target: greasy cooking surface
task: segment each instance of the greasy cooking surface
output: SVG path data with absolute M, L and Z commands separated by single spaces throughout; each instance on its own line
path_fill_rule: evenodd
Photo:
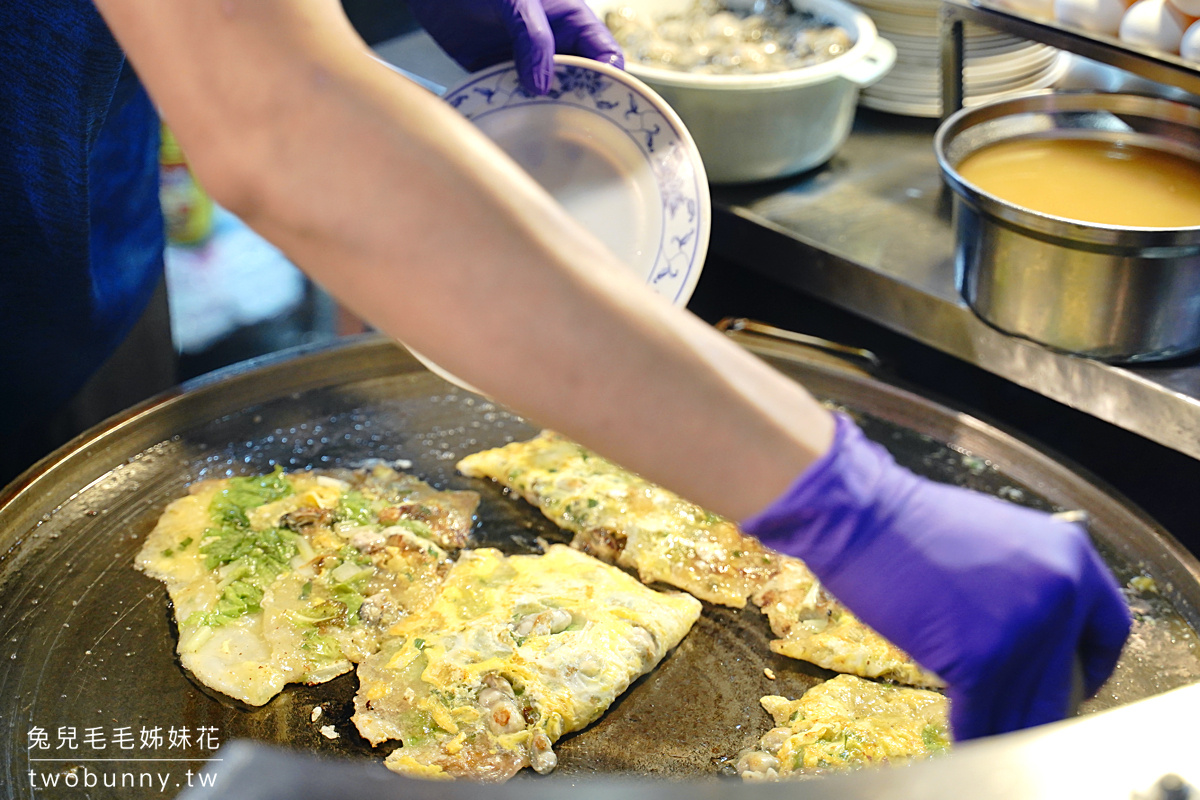
M 540 535 L 551 542 L 569 540 L 531 507 L 503 496 L 494 485 L 454 474 L 454 462 L 464 454 L 535 434 L 538 428 L 417 368 L 407 356 L 373 339 L 343 348 L 192 386 L 189 392 L 90 441 L 0 508 L 0 783 L 18 797 L 31 796 L 29 771 L 62 777 L 113 768 L 110 762 L 83 762 L 81 758 L 207 758 L 210 746 L 238 736 L 280 742 L 330 755 L 384 757 L 391 747 L 369 748 L 349 721 L 356 678 L 349 674 L 317 687 L 291 686 L 265 707 L 252 709 L 193 684 L 175 662 L 171 617 L 162 585 L 132 569 L 133 558 L 164 506 L 200 477 L 310 466 L 352 466 L 367 458 L 411 460 L 413 472 L 440 488 L 474 488 L 483 494 L 476 543 L 527 553 Z M 767 693 L 794 697 L 830 673 L 770 653 L 767 621 L 758 611 L 707 606 L 695 628 L 657 670 L 639 682 L 597 723 L 558 744 L 559 766 L 551 781 L 606 771 L 679 779 L 727 775 L 738 754 L 773 725 L 757 701 Z M 1123 580 L 1146 570 L 1195 626 L 1200 584 L 1149 524 L 1027 449 L 979 425 L 943 412 L 911 420 L 913 401 L 876 385 L 806 368 L 803 380 L 817 392 L 880 415 L 862 418 L 867 431 L 916 470 L 1041 507 L 1085 506 Z M 1200 679 L 1194 634 L 1161 596 L 1138 600 L 1154 613 L 1141 623 L 1114 680 L 1086 709 L 1107 707 Z M 154 771 L 183 788 L 200 761 L 156 763 Z M 93 789 L 93 797 L 162 797 L 157 788 Z M 938 439 L 972 444 L 970 457 L 910 428 L 919 423 Z M 162 744 L 140 734 L 159 726 Z M 61 790 L 37 796 L 79 796 L 79 790 Z M 59 734 L 75 728 L 75 750 Z M 45 731 L 45 748 L 28 748 Z M 992 459 L 1024 483 L 992 467 Z

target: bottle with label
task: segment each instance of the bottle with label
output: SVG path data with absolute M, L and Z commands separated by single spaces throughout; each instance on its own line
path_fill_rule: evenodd
M 175 137 L 164 124 L 161 128 L 160 167 L 160 200 L 164 216 L 168 242 L 174 245 L 192 246 L 202 244 L 210 237 L 213 227 L 213 201 L 197 182 Z

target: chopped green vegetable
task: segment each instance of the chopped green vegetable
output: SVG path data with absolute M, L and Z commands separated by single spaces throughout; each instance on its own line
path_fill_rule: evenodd
M 320 660 L 327 661 L 339 660 L 343 659 L 343 654 L 335 639 L 330 636 L 317 634 L 315 630 L 307 635 L 301 645 L 301 649 Z
M 402 527 L 421 538 L 430 539 L 434 539 L 434 533 L 431 527 L 423 521 L 406 518 L 400 518 L 394 525 Z
M 262 597 L 271 581 L 286 569 L 299 549 L 300 537 L 293 532 L 278 528 L 252 530 L 246 513 L 249 509 L 291 494 L 291 484 L 278 466 L 271 475 L 249 478 L 231 478 L 228 487 L 214 497 L 209 506 L 209 514 L 214 526 L 206 529 L 198 551 L 205 556 L 205 568 L 220 572 L 222 594 L 213 610 L 202 616 L 205 624 L 217 627 L 243 615 L 260 611 Z
M 220 627 L 244 615 L 261 611 L 261 602 L 265 591 L 258 580 L 237 578 L 231 581 L 224 587 L 214 609 L 208 612 L 194 612 L 184 623 L 188 625 L 203 625 L 213 627 Z
M 354 625 L 358 622 L 357 614 L 365 599 L 364 594 L 369 580 L 374 574 L 374 568 L 369 558 L 352 547 L 344 547 L 339 551 L 340 563 L 325 572 L 322 576 L 323 581 L 334 598 L 346 608 L 347 624 Z
M 343 495 L 335 512 L 335 519 L 340 522 L 347 522 L 360 525 L 370 524 L 377 521 L 377 513 L 373 508 L 371 500 L 359 490 L 352 490 Z
M 339 549 L 337 554 L 341 562 L 352 562 L 361 567 L 370 567 L 372 564 L 371 558 L 352 546 L 346 545 Z
M 929 724 L 922 729 L 922 740 L 927 750 L 931 752 L 936 752 L 948 749 L 950 744 L 945 728 L 939 725 Z
M 215 525 L 225 525 L 248 526 L 247 510 L 282 498 L 291 494 L 293 490 L 291 482 L 284 474 L 282 467 L 277 465 L 271 474 L 260 476 L 231 478 L 227 487 L 213 497 L 209 507 L 209 513 Z
M 341 564 L 330 572 L 329 576 L 332 583 L 347 584 L 352 584 L 361 579 L 368 578 L 374 574 L 374 569 L 370 566 L 362 566 L 351 561 Z
M 413 708 L 401 713 L 397 721 L 399 727 L 402 733 L 401 737 L 404 745 L 408 747 L 417 747 L 427 742 L 432 735 L 445 731 L 434 722 L 430 713 L 422 709 Z
M 204 543 L 200 547 L 200 552 L 206 555 L 206 568 L 212 570 L 245 558 L 252 572 L 268 573 L 273 577 L 283 571 L 298 551 L 297 534 L 282 529 L 274 528 L 257 531 L 244 527 L 229 526 L 206 530 Z
M 252 581 L 239 579 L 232 582 L 226 587 L 217 603 L 216 609 L 219 614 L 232 619 L 250 613 L 261 611 L 261 601 L 264 595 L 264 589 Z
M 191 635 L 186 638 L 181 638 L 179 646 L 179 653 L 184 654 L 196 652 L 213 636 L 213 631 L 211 627 L 206 625 L 200 625 Z
M 292 620 L 301 625 L 315 625 L 335 619 L 345 614 L 347 608 L 341 602 L 333 600 L 327 601 L 321 600 L 301 610 L 291 612 Z

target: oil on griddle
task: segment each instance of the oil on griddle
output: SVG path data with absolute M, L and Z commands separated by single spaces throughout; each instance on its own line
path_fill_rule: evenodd
M 321 686 L 292 685 L 262 708 L 249 708 L 192 682 L 176 661 L 172 617 L 162 585 L 132 569 L 134 555 L 166 504 L 186 491 L 187 484 L 206 477 L 267 472 L 277 463 L 290 470 L 311 467 L 353 467 L 373 458 L 401 464 L 439 488 L 475 488 L 483 495 L 473 544 L 495 546 L 509 553 L 535 551 L 539 540 L 569 540 L 537 511 L 491 484 L 456 475 L 453 464 L 467 453 L 532 436 L 539 428 L 480 398 L 455 390 L 428 373 L 414 373 L 304 392 L 197 425 L 123 463 L 48 515 L 0 557 L 0 728 L 5 732 L 0 753 L 0 781 L 17 797 L 33 797 L 28 771 L 82 775 L 84 757 L 170 756 L 195 762 L 174 762 L 167 794 L 186 787 L 187 775 L 213 754 L 207 746 L 240 736 L 288 745 L 327 756 L 382 759 L 391 747 L 370 748 L 350 723 L 356 682 L 352 672 Z M 767 621 L 757 610 L 708 607 L 688 637 L 656 670 L 634 685 L 598 722 L 558 744 L 559 768 L 546 779 L 524 772 L 519 779 L 562 780 L 603 773 L 656 778 L 709 780 L 730 777 L 737 755 L 773 725 L 757 701 L 767 693 L 794 697 L 832 673 L 770 653 Z M 1200 660 L 1193 631 L 1150 589 L 1133 598 L 1140 617 L 1129 652 L 1111 683 L 1084 711 L 1129 701 L 1200 679 Z M 978 458 L 869 416 L 856 414 L 866 431 L 917 472 L 1047 509 L 1047 502 Z M 157 787 L 93 792 L 94 797 L 163 797 Z M 105 751 L 88 750 L 84 737 L 89 728 L 105 735 Z M 75 729 L 77 749 L 60 748 L 62 729 Z M 148 749 L 142 733 L 156 727 L 163 742 Z M 31 745 L 34 729 L 46 732 L 45 749 Z M 1116 564 L 1123 581 L 1135 576 L 1129 565 Z

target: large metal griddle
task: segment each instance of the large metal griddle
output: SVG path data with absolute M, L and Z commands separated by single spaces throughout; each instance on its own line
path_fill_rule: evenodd
M 11 797 L 162 797 L 160 787 L 31 790 L 29 772 L 67 774 L 169 773 L 168 794 L 186 787 L 186 770 L 220 771 L 208 746 L 239 738 L 282 744 L 327 756 L 381 759 L 391 747 L 370 748 L 350 723 L 356 681 L 351 673 L 319 687 L 291 686 L 263 708 L 247 707 L 194 683 L 174 658 L 175 634 L 163 586 L 132 569 L 133 558 L 164 506 L 201 478 L 268 471 L 277 463 L 289 469 L 356 466 L 371 459 L 411 462 L 411 470 L 440 488 L 474 488 L 482 493 L 476 543 L 518 553 L 537 550 L 538 540 L 567 541 L 538 511 L 491 485 L 455 474 L 454 462 L 469 452 L 532 436 L 538 426 L 442 381 L 385 338 L 365 337 L 330 347 L 308 348 L 240 365 L 186 385 L 76 440 L 0 492 L 0 783 Z M 749 336 L 743 342 L 826 400 L 854 414 L 867 432 L 917 472 L 1048 510 L 1083 509 L 1096 541 L 1122 582 L 1140 574 L 1152 578 L 1159 589 L 1132 597 L 1140 621 L 1115 675 L 1081 713 L 1123 704 L 1200 680 L 1200 564 L 1150 519 L 1073 469 L 995 427 L 864 375 L 797 359 L 789 348 Z M 757 703 L 762 694 L 797 695 L 832 673 L 769 653 L 770 628 L 759 611 L 708 607 L 694 629 L 657 670 L 633 686 L 597 724 L 558 743 L 559 767 L 549 780 L 574 780 L 591 775 L 708 780 L 730 775 L 738 754 L 772 725 Z M 187 726 L 191 741 L 170 746 L 167 731 Z M 104 750 L 84 744 L 89 727 L 105 735 Z M 60 729 L 76 729 L 76 750 L 61 746 Z M 30 748 L 34 728 L 46 731 L 48 749 Z M 141 742 L 141 731 L 158 726 L 165 740 Z M 207 741 L 195 741 L 200 727 L 208 729 Z

